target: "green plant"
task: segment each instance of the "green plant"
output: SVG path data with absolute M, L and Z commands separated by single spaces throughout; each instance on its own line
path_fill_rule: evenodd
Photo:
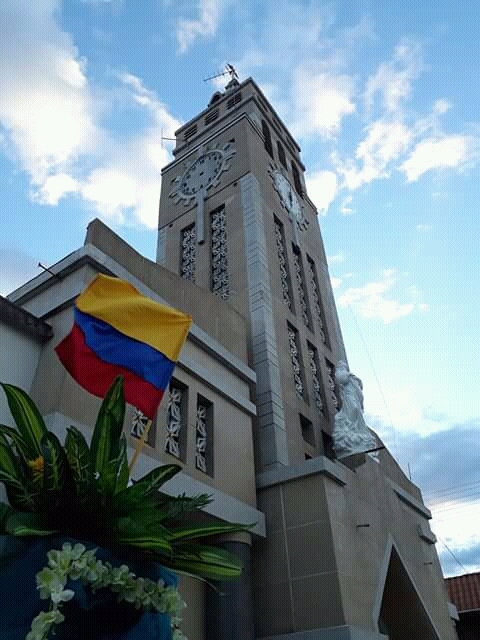
M 132 484 L 129 480 L 126 437 L 122 432 L 125 410 L 122 378 L 116 378 L 102 403 L 89 446 L 81 432 L 70 426 L 63 447 L 55 434 L 48 430 L 37 407 L 24 391 L 12 385 L 2 384 L 17 429 L 0 424 L 0 482 L 4 483 L 10 505 L 0 504 L 0 531 L 16 536 L 46 536 L 59 532 L 65 535 L 115 549 L 133 551 L 172 569 L 208 580 L 222 580 L 239 577 L 242 568 L 238 558 L 213 544 L 208 544 L 208 538 L 215 535 L 248 530 L 249 526 L 235 524 L 199 521 L 199 513 L 211 501 L 208 495 L 172 497 L 160 491 L 161 487 L 181 470 L 180 465 L 170 464 L 157 467 Z
M 27 635 L 25 640 L 45 640 L 55 625 L 63 622 L 65 618 L 62 612 L 62 604 L 69 601 L 76 595 L 73 590 L 66 588 L 68 581 L 79 581 L 85 585 L 89 585 L 93 593 L 102 588 L 108 588 L 117 594 L 118 600 L 132 604 L 135 608 L 147 611 L 151 610 L 171 615 L 172 640 L 186 640 L 179 627 L 181 611 L 185 605 L 175 587 L 165 585 L 162 580 L 154 581 L 147 578 L 137 578 L 125 564 L 114 568 L 111 564 L 97 559 L 95 549 L 89 550 L 82 544 L 78 543 L 73 546 L 65 542 L 61 550 L 50 550 L 47 555 L 48 563 L 36 576 L 37 586 L 41 598 L 51 601 L 49 611 L 41 611 L 32 621 L 31 629 Z

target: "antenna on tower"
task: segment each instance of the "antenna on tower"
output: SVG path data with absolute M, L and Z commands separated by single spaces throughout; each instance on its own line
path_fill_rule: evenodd
M 204 79 L 204 83 L 205 82 L 222 77 L 229 75 L 230 77 L 230 82 L 237 81 L 238 83 L 238 74 L 236 70 L 232 64 L 226 63 L 224 71 L 217 72 L 217 73 Z
M 167 137 L 163 135 L 163 127 L 161 130 L 161 146 L 162 150 L 164 148 L 163 143 L 165 141 L 176 141 L 176 138 Z

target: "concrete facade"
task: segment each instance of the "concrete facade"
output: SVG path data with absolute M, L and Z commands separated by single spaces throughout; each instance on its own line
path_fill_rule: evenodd
M 184 630 L 191 640 L 452 640 L 456 639 L 429 520 L 419 489 L 408 480 L 385 448 L 375 460 L 363 454 L 342 463 L 333 458 L 331 434 L 338 401 L 333 380 L 334 365 L 346 356 L 335 306 L 316 209 L 306 193 L 299 147 L 251 78 L 241 84 L 233 82 L 198 115 L 176 132 L 175 158 L 162 172 L 157 263 L 145 259 L 98 220 L 89 225 L 85 246 L 52 267 L 57 276 L 45 273 L 13 293 L 10 300 L 51 325 L 55 338 L 39 349 L 38 367 L 29 386 L 45 417 L 59 434 L 71 423 L 87 433 L 101 402 L 86 393 L 64 372 L 52 349 L 71 328 L 73 300 L 99 270 L 128 280 L 144 294 L 192 314 L 195 322 L 173 376 L 188 393 L 185 402 L 188 418 L 181 462 L 184 471 L 166 486 L 171 492 L 211 493 L 215 501 L 206 509 L 212 518 L 255 523 L 251 539 L 230 539 L 222 542 L 240 549 L 248 570 L 239 584 L 217 599 L 200 584 L 187 579 L 180 584 L 188 604 Z M 207 474 L 195 465 L 195 415 L 198 397 L 206 398 L 213 408 L 212 460 Z M 164 449 L 167 407 L 163 404 L 158 414 L 153 437 L 137 468 L 139 474 L 172 458 Z M 298 225 L 280 198 L 271 176 L 278 170 L 294 187 L 308 225 Z M 203 186 L 200 159 L 216 178 Z M 218 174 L 217 149 L 229 157 Z M 215 294 L 219 270 L 225 286 Z M 223 214 L 220 231 L 213 215 L 219 211 Z

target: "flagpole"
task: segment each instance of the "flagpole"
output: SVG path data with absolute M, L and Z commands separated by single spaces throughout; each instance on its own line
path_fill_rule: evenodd
M 150 418 L 145 425 L 141 438 L 137 441 L 134 454 L 131 461 L 129 465 L 129 474 L 131 477 L 132 471 L 143 448 L 146 442 L 148 435 L 150 429 L 152 424 L 152 420 Z

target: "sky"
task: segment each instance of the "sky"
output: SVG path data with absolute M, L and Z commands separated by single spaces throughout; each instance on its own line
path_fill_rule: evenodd
M 367 423 L 381 436 L 406 473 L 420 486 L 433 515 L 432 527 L 446 576 L 480 570 L 480 419 L 478 315 L 480 284 L 478 272 L 480 168 L 479 0 L 420 2 L 416 0 L 358 0 L 351 2 L 312 0 L 49 0 L 1 0 L 0 15 L 0 293 L 4 295 L 39 272 L 38 262 L 48 267 L 83 244 L 87 223 L 98 216 L 141 253 L 155 260 L 156 230 L 161 168 L 170 160 L 174 130 L 205 108 L 219 81 L 204 81 L 233 63 L 242 81 L 252 75 L 301 146 L 309 196 L 316 204 L 351 371 L 363 380 Z

